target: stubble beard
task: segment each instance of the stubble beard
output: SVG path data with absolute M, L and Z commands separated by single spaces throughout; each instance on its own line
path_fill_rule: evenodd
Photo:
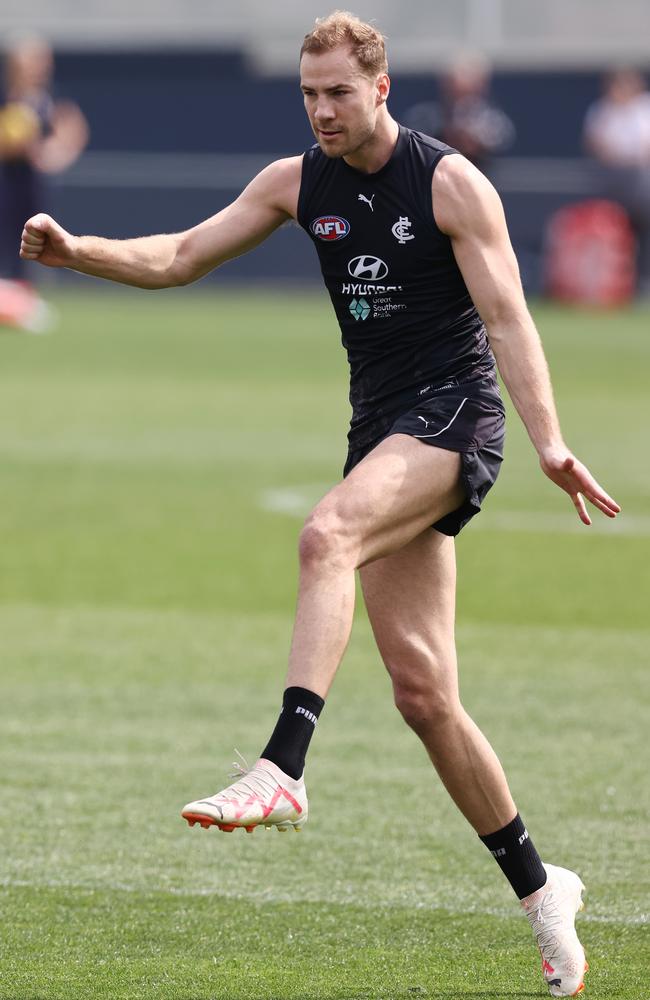
M 316 138 L 323 154 L 332 159 L 337 159 L 352 155 L 358 152 L 368 141 L 372 136 L 374 132 L 374 125 L 369 122 L 363 127 L 359 127 L 352 135 L 348 134 L 347 139 L 344 145 L 336 150 L 329 150 L 322 144 L 319 136 L 315 129 Z

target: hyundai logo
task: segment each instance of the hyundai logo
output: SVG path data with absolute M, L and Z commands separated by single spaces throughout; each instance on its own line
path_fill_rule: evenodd
M 383 279 L 388 273 L 388 267 L 384 261 L 374 256 L 368 255 L 360 255 L 349 261 L 348 268 L 349 274 L 353 277 L 367 281 L 374 282 Z

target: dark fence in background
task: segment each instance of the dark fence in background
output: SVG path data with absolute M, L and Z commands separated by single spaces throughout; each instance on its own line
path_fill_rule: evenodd
M 250 71 L 239 52 L 165 52 L 153 53 L 59 53 L 57 61 L 57 91 L 78 101 L 92 124 L 92 141 L 81 162 L 53 185 L 49 207 L 71 231 L 99 233 L 118 237 L 187 228 L 227 204 L 256 172 L 271 159 L 300 152 L 313 141 L 302 106 L 297 78 L 261 78 Z M 581 133 L 586 108 L 599 94 L 599 72 L 541 72 L 495 73 L 492 94 L 516 124 L 517 138 L 507 155 L 494 162 L 492 177 L 503 198 L 513 238 L 529 290 L 538 289 L 539 261 L 544 225 L 550 214 L 561 205 L 600 193 L 598 170 L 582 154 Z M 315 254 L 305 251 L 305 235 L 287 225 L 264 246 L 219 271 L 220 279 L 310 280 L 318 277 Z M 397 119 L 412 105 L 437 96 L 437 83 L 434 76 L 394 76 L 389 108 Z

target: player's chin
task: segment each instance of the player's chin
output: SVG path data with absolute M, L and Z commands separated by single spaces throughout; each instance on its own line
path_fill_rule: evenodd
M 338 132 L 330 135 L 326 135 L 320 132 L 316 132 L 316 137 L 322 152 L 327 156 L 333 158 L 339 158 L 347 152 L 343 138 L 343 134 Z

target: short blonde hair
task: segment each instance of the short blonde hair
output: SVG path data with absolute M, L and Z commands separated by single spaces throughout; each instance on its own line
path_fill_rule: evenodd
M 355 15 L 347 11 L 336 10 L 326 17 L 317 19 L 314 29 L 305 36 L 300 53 L 300 58 L 306 53 L 322 53 L 346 45 L 351 48 L 358 61 L 363 73 L 371 78 L 387 71 L 388 67 L 384 36 L 371 25 L 361 20 Z

